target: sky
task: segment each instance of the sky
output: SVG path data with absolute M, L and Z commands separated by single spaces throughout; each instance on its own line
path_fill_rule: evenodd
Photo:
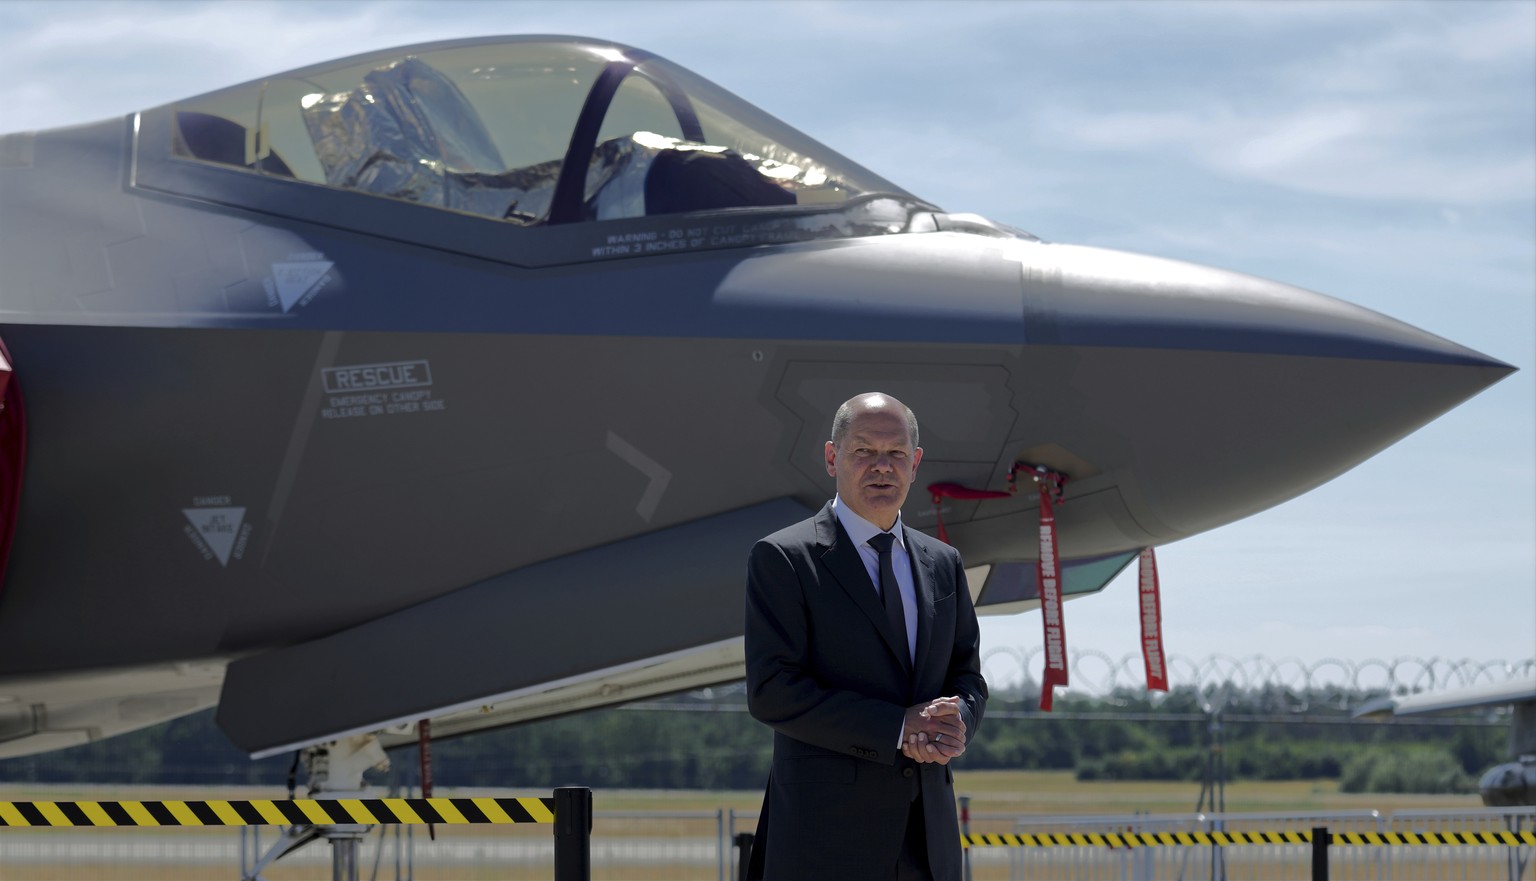
M 1175 684 L 1199 669 L 1264 662 L 1324 670 L 1326 660 L 1403 662 L 1403 669 L 1531 660 L 1536 648 L 1536 2 L 996 2 L 992 3 L 514 2 L 9 2 L 0 3 L 0 131 L 38 129 L 113 117 L 314 62 L 390 46 L 473 35 L 551 33 L 600 37 L 650 50 L 699 73 L 947 211 L 977 213 L 1054 241 L 1109 247 L 1208 264 L 1287 282 L 1372 308 L 1508 362 L 1521 371 L 1322 488 L 1251 518 L 1159 549 L 1166 647 Z M 1089 671 L 1075 687 L 1088 689 L 1139 647 L 1136 582 L 1129 572 L 1101 593 L 1066 605 L 1067 644 Z M 985 670 L 997 682 L 1040 671 L 1041 618 L 1030 613 L 982 620 Z M 1135 661 L 1123 666 L 1118 684 L 1140 683 Z

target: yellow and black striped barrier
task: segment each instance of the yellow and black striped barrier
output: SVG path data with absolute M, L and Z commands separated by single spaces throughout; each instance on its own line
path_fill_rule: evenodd
M 1190 846 L 1210 844 L 1234 845 L 1243 844 L 1307 844 L 1311 842 L 1311 831 L 1287 832 L 1159 832 L 1137 833 L 1069 833 L 1013 834 L 974 834 L 961 836 L 964 846 L 1044 847 L 1104 846 L 1121 848 L 1159 846 Z
M 162 801 L 0 801 L 0 842 L 5 827 L 35 828 L 160 827 L 217 827 L 271 825 L 344 826 L 406 824 L 549 824 L 554 836 L 554 881 L 591 881 L 590 840 L 593 822 L 592 791 L 585 787 L 558 787 L 552 797 L 484 798 L 418 798 Z
M 0 802 L 0 827 L 125 827 L 194 826 L 448 824 L 547 824 L 555 822 L 555 798 L 526 797 L 522 798 L 424 798 L 256 800 L 228 801 L 42 801 Z
M 1166 846 L 1221 845 L 1228 846 L 1271 844 L 1313 844 L 1313 833 L 1309 829 L 1279 832 L 1230 832 L 1064 833 L 1019 834 L 971 834 L 962 836 L 963 846 L 970 847 L 1071 847 L 1091 846 L 1124 848 Z M 1329 846 L 1473 845 L 1514 846 L 1536 846 L 1536 832 L 1495 831 L 1491 832 L 1352 832 L 1328 833 Z
M 1479 845 L 1536 846 L 1536 832 L 1499 831 L 1495 832 L 1357 832 L 1331 833 L 1332 846 L 1349 845 Z

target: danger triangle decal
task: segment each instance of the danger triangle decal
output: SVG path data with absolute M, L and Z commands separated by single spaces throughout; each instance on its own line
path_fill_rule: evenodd
M 210 550 L 223 566 L 227 565 L 244 517 L 246 507 L 203 507 L 183 509 L 183 513 Z
M 273 279 L 282 309 L 286 313 L 322 280 L 334 265 L 332 261 L 319 261 L 273 263 Z

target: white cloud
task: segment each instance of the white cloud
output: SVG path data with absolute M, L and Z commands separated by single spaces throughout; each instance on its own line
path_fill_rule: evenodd
M 1504 4 L 1400 5 L 1402 14 L 1387 16 L 1370 27 L 1315 27 L 1316 33 L 1278 37 L 1267 47 L 1245 32 L 1232 35 L 1239 45 L 1252 44 L 1252 59 L 1228 60 L 1222 75 L 1205 79 L 1152 72 L 1127 93 L 1043 94 L 1033 114 L 1034 129 L 1068 144 L 1126 155 L 1153 155 L 1168 163 L 1289 190 L 1362 199 L 1429 200 L 1458 206 L 1528 201 L 1536 196 L 1536 99 L 1530 84 L 1536 76 L 1536 4 Z M 1207 4 L 1272 8 L 1299 4 Z
M 1415 10 L 1421 14 L 1400 17 L 1387 22 L 1380 36 L 1344 43 L 1328 53 L 1310 55 L 1287 66 L 1280 72 L 1283 78 L 1307 89 L 1348 93 L 1371 93 L 1398 90 L 1408 81 L 1431 81 L 1454 69 L 1470 69 L 1496 74 L 1512 64 L 1511 72 L 1527 66 L 1536 40 L 1536 5 L 1525 3 L 1486 3 L 1471 5 L 1471 15 L 1444 17 L 1435 8 Z
M 1232 157 L 1234 166 L 1260 175 L 1277 173 L 1286 174 L 1297 164 L 1324 152 L 1330 152 L 1342 142 L 1358 138 L 1369 129 L 1365 114 L 1355 107 L 1322 107 L 1306 110 L 1267 126 L 1239 148 Z
M 1176 163 L 1194 160 L 1213 172 L 1282 188 L 1335 196 L 1439 202 L 1457 206 L 1527 201 L 1536 196 L 1536 144 L 1512 145 L 1488 157 L 1495 144 L 1426 144 L 1422 135 L 1452 124 L 1452 108 L 1400 102 L 1322 103 L 1293 109 L 1267 108 L 1238 112 L 1229 107 L 1153 111 L 1097 112 L 1058 106 L 1041 109 L 1036 118 L 1039 130 L 1084 147 L 1127 154 L 1157 152 Z

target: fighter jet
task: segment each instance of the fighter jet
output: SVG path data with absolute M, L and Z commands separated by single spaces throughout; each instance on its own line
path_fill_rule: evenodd
M 945 534 L 971 565 L 969 586 L 982 613 L 1013 613 L 1036 605 L 1037 495 L 924 497 L 929 483 L 1000 492 L 1021 462 L 1068 478 L 1057 517 L 1067 597 L 1096 592 L 1143 550 L 1218 527 L 1293 498 L 1339 475 L 1510 373 L 1509 365 L 1393 319 L 1318 293 L 1217 268 L 1042 239 L 981 217 L 943 211 L 674 63 L 619 43 L 571 37 L 490 37 L 389 49 L 295 70 L 99 123 L 0 137 L 0 333 L 10 371 L 0 429 L 0 550 L 10 541 L 0 593 L 0 757 L 60 749 L 218 704 L 217 724 L 256 757 L 364 734 L 387 746 L 413 739 L 423 718 L 438 737 L 740 679 L 745 555 L 754 540 L 819 508 L 832 490 L 819 452 L 835 406 L 859 391 L 886 390 L 919 413 L 925 457 L 906 521 Z
M 1366 702 L 1353 713 L 1354 718 L 1404 716 L 1442 713 L 1494 707 L 1509 707 L 1510 719 L 1507 753 L 1511 760 L 1484 771 L 1479 782 L 1479 791 L 1484 804 L 1490 807 L 1536 806 L 1536 674 L 1443 690 L 1379 698 Z

